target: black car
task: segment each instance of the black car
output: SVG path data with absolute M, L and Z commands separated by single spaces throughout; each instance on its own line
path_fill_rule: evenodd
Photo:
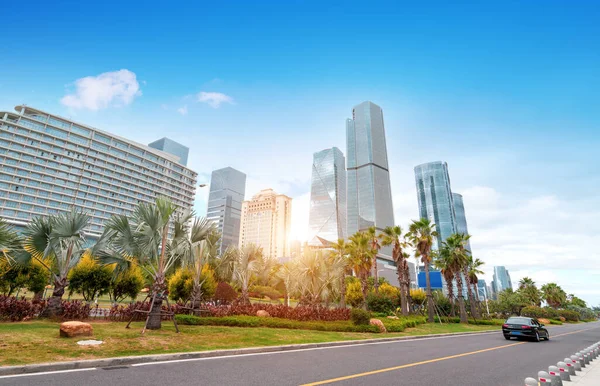
M 509 340 L 513 337 L 518 338 L 529 338 L 538 342 L 542 339 L 549 340 L 549 334 L 546 328 L 544 328 L 544 324 L 539 323 L 536 318 L 522 317 L 509 317 L 501 328 L 505 339 Z

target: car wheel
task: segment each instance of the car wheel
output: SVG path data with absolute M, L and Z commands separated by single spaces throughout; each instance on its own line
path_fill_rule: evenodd
M 548 341 L 550 340 L 550 337 L 548 332 L 547 331 L 545 340 Z
M 512 338 L 510 336 L 504 335 L 504 337 L 506 340 L 510 340 Z
M 538 332 L 536 332 L 534 340 L 537 342 L 540 342 L 540 337 Z

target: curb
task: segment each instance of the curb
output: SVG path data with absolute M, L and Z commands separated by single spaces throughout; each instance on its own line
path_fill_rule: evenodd
M 495 333 L 499 330 L 485 330 L 483 331 L 451 333 L 385 338 L 329 342 L 260 347 L 233 349 L 193 352 L 120 357 L 75 361 L 0 367 L 0 376 L 27 374 L 32 374 L 42 372 L 71 370 L 91 368 L 101 368 L 117 366 L 126 366 L 144 363 L 162 362 L 175 360 L 208 358 L 238 355 L 292 351 L 307 349 L 348 346 L 352 345 L 425 339 L 435 337 L 446 337 Z

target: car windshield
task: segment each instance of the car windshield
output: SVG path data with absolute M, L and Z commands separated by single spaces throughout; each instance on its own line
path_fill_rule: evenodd
M 514 318 L 509 318 L 506 323 L 509 324 L 529 324 L 531 323 L 531 319 L 527 318 L 524 318 L 516 317 Z

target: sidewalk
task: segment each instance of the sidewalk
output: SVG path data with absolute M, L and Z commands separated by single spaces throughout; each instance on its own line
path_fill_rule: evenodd
M 577 375 L 571 377 L 571 382 L 564 381 L 563 383 L 565 386 L 569 385 L 586 386 L 596 386 L 600 385 L 600 357 L 598 357 L 588 365 L 580 372 L 576 372 Z

